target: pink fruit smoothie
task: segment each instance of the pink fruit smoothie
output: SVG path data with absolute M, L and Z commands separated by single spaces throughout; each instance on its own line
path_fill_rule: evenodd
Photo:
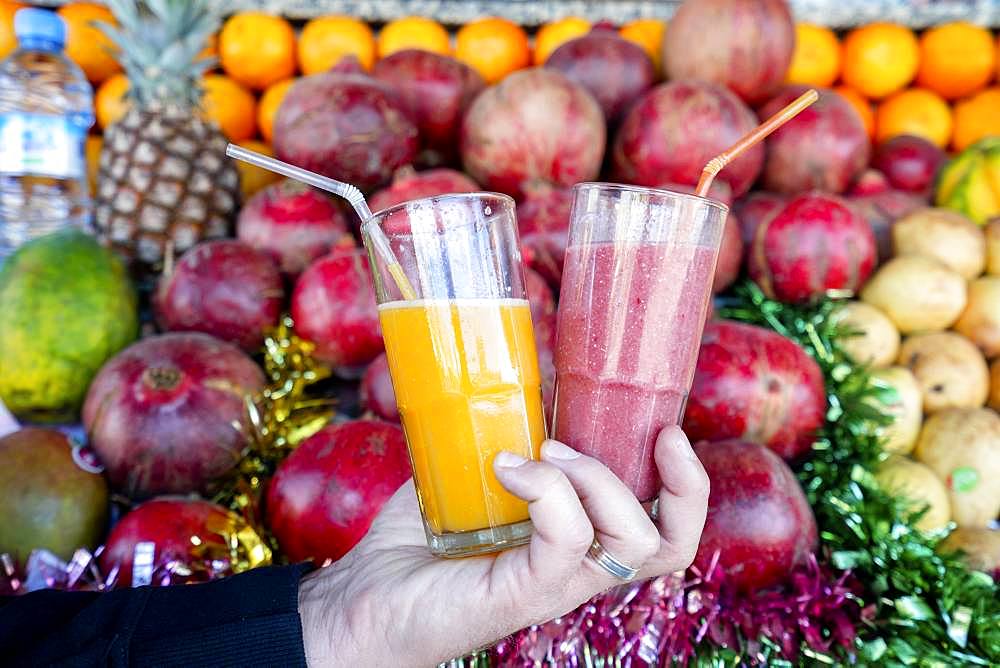
M 652 453 L 657 435 L 666 426 L 679 424 L 694 372 L 717 258 L 717 249 L 705 246 L 658 243 L 628 244 L 601 243 L 567 248 L 558 317 L 558 339 L 555 353 L 556 383 L 555 438 L 586 454 L 594 456 L 611 468 L 642 502 L 654 498 L 660 485 Z

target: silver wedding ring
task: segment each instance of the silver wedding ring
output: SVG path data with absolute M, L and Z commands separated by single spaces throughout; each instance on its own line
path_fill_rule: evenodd
M 605 571 L 614 577 L 624 581 L 631 581 L 638 573 L 638 569 L 631 568 L 623 563 L 606 550 L 600 542 L 595 537 L 587 554 L 595 563 Z

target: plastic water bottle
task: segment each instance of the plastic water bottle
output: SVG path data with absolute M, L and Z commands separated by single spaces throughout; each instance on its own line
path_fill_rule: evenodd
M 64 55 L 65 25 L 59 16 L 47 10 L 28 8 L 17 12 L 14 20 L 18 47 L 0 66 L 0 262 L 25 241 L 68 227 L 90 229 L 90 201 L 85 154 L 86 133 L 93 122 L 92 89 L 81 70 Z

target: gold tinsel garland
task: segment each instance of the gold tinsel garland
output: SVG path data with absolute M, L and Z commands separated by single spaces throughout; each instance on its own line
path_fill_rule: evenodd
M 312 354 L 315 346 L 295 335 L 293 320 L 287 314 L 265 337 L 263 366 L 269 382 L 262 393 L 245 399 L 248 444 L 239 463 L 231 475 L 223 481 L 213 499 L 246 519 L 247 523 L 274 544 L 260 516 L 260 502 L 267 482 L 279 464 L 303 441 L 327 425 L 334 415 L 334 401 L 328 398 L 309 396 L 309 387 L 330 376 L 330 369 L 315 360 Z

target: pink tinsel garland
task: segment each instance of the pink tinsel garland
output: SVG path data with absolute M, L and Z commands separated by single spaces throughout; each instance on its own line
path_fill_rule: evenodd
M 541 662 L 573 668 L 592 665 L 594 656 L 618 661 L 623 668 L 674 663 L 686 665 L 697 655 L 697 645 L 707 637 L 716 645 L 736 649 L 748 657 L 755 657 L 762 648 L 757 640 L 764 635 L 780 647 L 784 657 L 795 660 L 803 643 L 817 654 L 829 655 L 839 649 L 847 654 L 854 648 L 858 625 L 873 617 L 873 607 L 862 608 L 857 597 L 863 588 L 848 572 L 837 574 L 813 559 L 793 572 L 785 588 L 744 596 L 727 587 L 716 559 L 705 576 L 692 567 L 683 577 L 674 575 L 622 586 L 599 596 L 567 616 L 517 633 L 501 642 L 496 649 L 497 664 L 506 668 L 528 668 Z

